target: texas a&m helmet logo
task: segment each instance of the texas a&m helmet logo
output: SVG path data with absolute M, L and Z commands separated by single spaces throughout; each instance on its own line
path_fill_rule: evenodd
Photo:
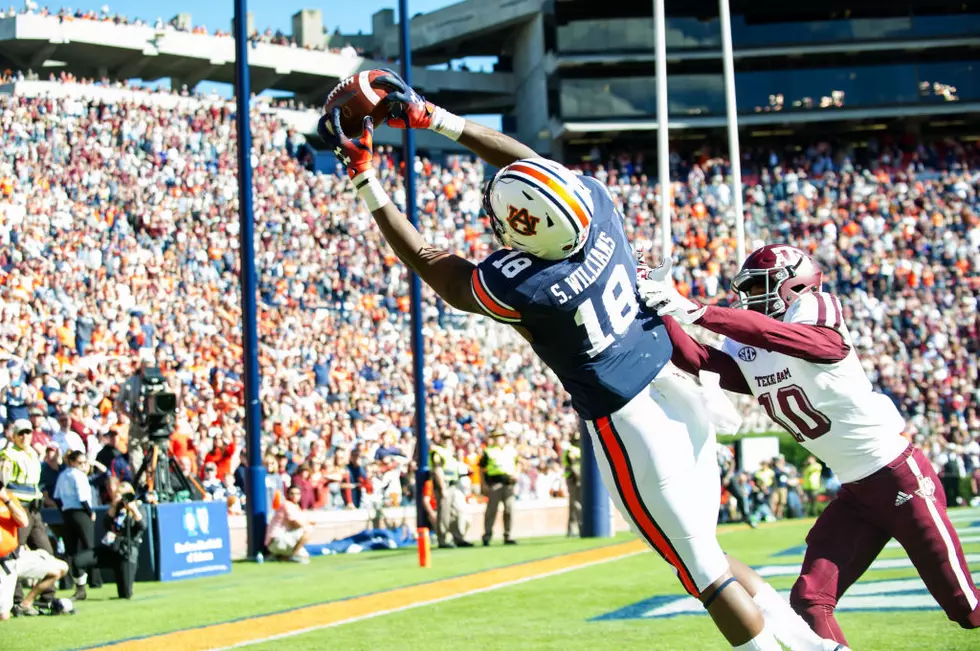
M 775 246 L 770 248 L 775 257 L 775 266 L 780 267 L 791 266 L 799 257 L 799 251 L 793 247 L 787 246 Z
M 517 208 L 513 206 L 508 206 L 509 214 L 507 218 L 507 222 L 512 229 L 521 236 L 532 236 L 536 234 L 536 230 L 537 224 L 541 221 L 538 217 L 531 215 L 526 208 Z
M 738 357 L 745 362 L 751 362 L 755 360 L 757 356 L 757 353 L 755 349 L 749 346 L 743 346 L 737 353 Z

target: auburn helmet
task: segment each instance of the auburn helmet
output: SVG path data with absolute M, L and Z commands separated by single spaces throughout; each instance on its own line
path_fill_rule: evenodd
M 535 158 L 516 161 L 499 170 L 487 186 L 484 194 L 483 205 L 492 225 L 494 235 L 503 246 L 519 250 L 544 260 L 561 260 L 569 257 L 581 250 L 587 239 L 593 216 L 594 206 L 590 192 L 578 176 L 563 166 L 547 159 Z
M 739 298 L 734 307 L 753 310 L 774 317 L 781 317 L 792 303 L 801 295 L 810 292 L 820 292 L 822 284 L 822 272 L 815 262 L 800 249 L 786 245 L 767 245 L 756 250 L 749 255 L 730 285 Z

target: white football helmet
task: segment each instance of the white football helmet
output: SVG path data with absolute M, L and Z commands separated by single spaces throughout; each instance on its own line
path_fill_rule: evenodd
M 594 204 L 589 190 L 575 174 L 563 166 L 547 159 L 535 158 L 520 160 L 500 169 L 487 186 L 483 202 L 495 235 L 503 246 L 519 250 L 544 260 L 561 260 L 569 257 L 581 250 L 587 240 L 593 216 Z

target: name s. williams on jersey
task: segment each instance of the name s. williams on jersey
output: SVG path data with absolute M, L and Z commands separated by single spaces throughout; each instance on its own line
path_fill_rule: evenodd
M 558 300 L 558 304 L 562 305 L 588 288 L 599 279 L 602 273 L 616 252 L 616 241 L 605 232 L 601 232 L 597 238 L 593 247 L 588 253 L 581 265 L 571 271 L 569 275 L 561 281 L 550 286 L 550 291 Z M 562 290 L 563 285 L 567 288 L 568 292 Z

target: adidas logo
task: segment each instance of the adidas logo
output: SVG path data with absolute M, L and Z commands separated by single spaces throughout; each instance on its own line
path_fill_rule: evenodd
M 900 506 L 904 504 L 913 499 L 914 496 L 901 491 L 899 491 L 896 498 L 895 502 L 895 506 Z

